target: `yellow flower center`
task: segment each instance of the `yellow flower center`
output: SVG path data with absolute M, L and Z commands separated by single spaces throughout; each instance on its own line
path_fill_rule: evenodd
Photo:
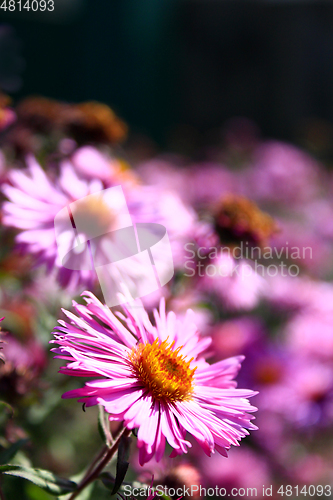
M 74 221 L 79 227 L 83 227 L 88 236 L 91 234 L 104 234 L 111 231 L 116 217 L 101 195 L 91 195 L 93 196 L 88 196 L 75 202 L 72 213 Z
M 190 370 L 190 364 L 193 358 L 189 361 L 185 360 L 183 355 L 179 354 L 181 347 L 172 350 L 174 343 L 169 344 L 166 340 L 160 344 L 158 338 L 151 344 L 141 344 L 132 350 L 130 357 L 134 373 L 156 400 L 162 400 L 168 402 L 182 401 L 191 397 L 193 386 L 192 387 L 194 373 L 196 368 Z

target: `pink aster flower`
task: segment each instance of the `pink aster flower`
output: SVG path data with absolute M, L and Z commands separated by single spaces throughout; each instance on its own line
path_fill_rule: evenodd
M 264 277 L 257 273 L 253 265 L 252 261 L 241 259 L 236 260 L 232 256 L 222 252 L 217 258 L 213 260 L 203 271 L 199 269 L 200 275 L 199 289 L 210 293 L 212 292 L 222 300 L 224 308 L 232 310 L 250 310 L 257 306 L 264 292 L 266 285 L 266 281 Z
M 105 185 L 107 187 L 120 184 L 125 187 L 129 188 L 137 186 L 140 182 L 138 177 L 127 163 L 114 157 L 104 154 L 97 149 L 91 146 L 83 146 L 75 151 L 70 158 L 72 166 L 79 176 L 88 180 L 95 179 L 100 179 Z
M 306 355 L 325 360 L 333 358 L 333 337 L 332 332 L 333 312 L 324 310 L 320 311 L 313 311 L 303 311 L 292 318 L 286 325 L 286 333 L 287 341 L 291 348 L 297 352 L 301 351 Z
M 231 450 L 228 461 L 224 463 L 222 457 L 216 455 L 209 461 L 208 457 L 201 456 L 199 464 L 200 469 L 203 473 L 205 478 L 206 486 L 215 488 L 216 484 L 220 488 L 225 488 L 228 492 L 227 496 L 232 496 L 230 491 L 234 488 L 238 489 L 243 488 L 256 488 L 260 498 L 262 490 L 264 484 L 270 484 L 272 478 L 271 477 L 268 464 L 259 454 L 249 448 L 243 447 L 239 450 Z
M 244 190 L 244 194 L 248 193 L 252 198 L 263 201 L 292 204 L 294 206 L 305 202 L 317 196 L 319 192 L 321 179 L 320 167 L 316 161 L 309 155 L 305 152 L 289 144 L 276 141 L 267 141 L 259 145 L 254 154 L 253 167 L 245 172 L 241 180 Z
M 0 185 L 5 181 L 7 173 L 6 162 L 5 156 L 4 155 L 2 151 L 0 149 Z
M 248 434 L 248 429 L 257 429 L 251 422 L 252 417 L 247 413 L 257 410 L 246 399 L 257 394 L 250 390 L 237 389 L 234 378 L 240 367 L 243 356 L 230 358 L 211 365 L 206 362 L 202 354 L 211 342 L 209 338 L 200 339 L 190 309 L 183 321 L 179 321 L 172 311 L 166 315 L 164 300 L 160 305 L 160 311 L 154 311 L 155 327 L 142 307 L 129 308 L 123 305 L 124 313 L 115 315 L 90 292 L 83 293 L 87 305 L 73 304 L 78 316 L 64 310 L 71 322 L 59 321 L 60 325 L 56 329 L 54 343 L 59 344 L 55 351 L 58 357 L 69 362 L 59 371 L 67 375 L 96 377 L 81 388 L 64 393 L 63 398 L 78 398 L 88 406 L 103 405 L 111 420 L 123 421 L 126 428 L 131 429 L 138 428 L 139 461 L 141 465 L 147 462 L 155 455 L 157 462 L 162 458 L 167 440 L 174 450 L 171 456 L 186 453 L 191 444 L 186 439 L 186 432 L 192 434 L 209 457 L 216 450 L 225 457 L 231 445 L 239 446 L 239 440 Z
M 217 163 L 206 162 L 192 165 L 186 167 L 175 159 L 169 158 L 168 161 L 161 158 L 155 158 L 138 166 L 139 173 L 147 184 L 160 188 L 175 191 L 179 194 L 181 198 L 191 205 L 196 207 L 209 206 L 213 203 L 218 201 L 222 196 L 230 192 L 237 192 L 236 176 L 224 165 Z
M 166 227 L 170 240 L 175 266 L 183 261 L 184 245 L 183 240 L 191 233 L 195 218 L 193 213 L 184 206 L 181 200 L 171 193 L 156 192 L 148 187 L 135 185 L 134 181 L 124 180 L 124 175 L 114 171 L 107 181 L 104 179 L 106 170 L 101 176 L 101 163 L 107 170 L 107 165 L 96 150 L 78 150 L 73 161 L 66 160 L 60 166 L 60 174 L 58 178 L 45 173 L 33 157 L 27 158 L 27 170 L 12 170 L 9 175 L 9 182 L 2 186 L 2 190 L 8 199 L 3 205 L 3 224 L 21 230 L 15 240 L 28 253 L 34 254 L 40 264 L 46 264 L 49 270 L 54 269 L 62 286 L 69 286 L 73 289 L 82 284 L 86 287 L 91 287 L 96 281 L 96 275 L 91 269 L 91 262 L 85 245 L 79 246 L 72 226 L 67 223 L 68 213 L 61 210 L 80 199 L 72 215 L 75 222 L 80 221 L 88 226 L 86 233 L 77 234 L 78 240 L 84 242 L 91 239 L 90 232 L 96 230 L 98 234 L 105 235 L 105 239 L 99 242 L 97 259 L 100 266 L 110 262 L 110 256 L 106 249 L 109 242 L 105 242 L 110 234 L 124 227 L 123 210 L 117 210 L 117 197 L 113 193 L 102 196 L 104 188 L 123 186 L 128 212 L 126 216 L 126 226 L 130 227 L 137 223 L 160 223 Z M 96 164 L 96 176 L 83 178 L 77 163 L 86 168 L 89 161 Z M 63 267 L 63 257 L 72 255 L 71 251 L 75 246 L 75 266 L 70 269 Z M 60 213 L 58 243 L 62 247 L 58 250 L 55 229 L 55 219 Z M 128 256 L 134 250 L 129 247 Z M 119 247 L 119 243 L 116 239 L 115 245 Z
M 28 167 L 26 171 L 18 170 L 12 170 L 9 177 L 12 185 L 6 184 L 1 188 L 10 201 L 3 203 L 3 224 L 17 228 L 22 231 L 16 236 L 16 241 L 26 252 L 34 254 L 37 258 L 38 263 L 46 265 L 48 269 L 57 268 L 59 282 L 64 286 L 70 284 L 74 286 L 79 282 L 91 283 L 94 276 L 92 272 L 88 270 L 74 271 L 64 268 L 59 260 L 54 223 L 55 216 L 61 209 L 76 200 L 102 190 L 103 186 L 100 180 L 87 181 L 80 179 L 76 174 L 69 163 L 63 165 L 59 178 L 55 183 L 48 177 L 33 157 L 28 157 L 27 162 Z M 65 240 L 69 250 L 76 244 L 69 237 Z

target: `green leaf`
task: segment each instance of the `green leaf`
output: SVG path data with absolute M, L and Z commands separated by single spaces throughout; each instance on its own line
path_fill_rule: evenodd
M 35 484 L 47 492 L 53 495 L 60 496 L 73 491 L 78 487 L 76 483 L 67 479 L 61 478 L 56 476 L 49 471 L 16 465 L 9 464 L 0 466 L 0 471 L 4 474 L 20 477 L 28 480 Z
M 151 488 L 150 491 L 152 493 L 155 491 L 154 488 L 142 482 L 135 480 L 137 481 L 131 482 L 126 482 L 122 483 L 118 491 L 122 493 L 124 496 L 128 496 L 128 487 L 130 486 L 132 490 L 136 488 L 147 491 L 147 496 L 149 488 Z M 110 473 L 105 471 L 99 475 L 99 478 L 102 482 L 105 487 L 109 490 L 113 490 L 115 483 L 115 479 Z M 160 491 L 156 497 L 157 499 L 162 498 L 165 500 L 172 500 L 168 496 L 161 492 Z
M 111 495 L 113 495 L 117 493 L 124 480 L 126 474 L 129 466 L 129 462 L 128 461 L 130 449 L 131 442 L 131 438 L 123 435 L 120 441 L 118 451 L 116 471 L 116 475 L 115 482 Z
M 23 447 L 28 441 L 28 439 L 20 439 L 13 444 L 9 447 L 4 449 L 0 452 L 0 465 L 8 463 L 16 454 L 22 446 Z
M 104 486 L 108 489 L 112 491 L 114 489 L 115 483 L 115 479 L 109 472 L 105 471 L 106 472 L 102 472 L 99 476 L 99 480 L 100 478 Z
M 6 402 L 1 400 L 0 403 L 0 407 L 3 406 L 5 407 L 5 411 L 8 415 L 9 413 L 12 418 L 14 414 L 14 410 L 11 405 Z
M 30 482 L 27 482 L 26 486 L 25 491 L 29 500 L 52 500 L 54 497 L 40 488 L 34 484 Z
M 112 438 L 109 425 L 110 425 L 109 420 L 103 406 L 99 405 L 98 425 L 98 429 L 102 439 L 109 447 L 112 440 Z
M 88 500 L 91 498 L 91 494 L 93 490 L 95 484 L 94 482 L 90 484 L 76 497 L 76 500 Z
M 83 490 L 77 495 L 76 500 L 90 500 L 93 489 L 96 482 L 92 482 L 94 483 L 91 483 Z M 80 483 L 86 472 L 86 468 L 84 470 L 70 477 L 71 480 L 78 484 Z M 71 495 L 71 493 L 67 494 L 69 495 L 63 496 L 62 495 L 61 500 L 69 500 Z
M 106 489 L 103 484 L 99 481 L 98 481 L 94 483 L 94 488 L 91 500 L 110 500 L 110 498 L 111 498 L 109 489 Z M 113 497 L 113 499 L 117 498 L 117 500 L 121 500 L 121 498 Z
M 94 482 L 92 483 L 91 483 L 85 488 L 76 496 L 76 500 L 90 500 L 93 489 L 95 485 L 95 482 Z M 61 500 L 69 500 L 70 497 L 72 493 L 69 494 L 61 497 Z

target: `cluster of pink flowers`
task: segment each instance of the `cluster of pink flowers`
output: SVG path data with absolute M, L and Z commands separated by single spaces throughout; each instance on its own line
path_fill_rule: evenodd
M 12 154 L 12 163 L 5 159 L 9 152 L 0 153 L 0 178 L 3 201 L 1 208 L 2 232 L 5 251 L 1 264 L 5 274 L 15 276 L 6 289 L 0 291 L 12 336 L 15 330 L 15 319 L 23 313 L 8 314 L 16 285 L 21 303 L 31 300 L 50 311 L 54 321 L 64 313 L 53 333 L 52 350 L 63 363 L 59 373 L 79 377 L 62 398 L 76 398 L 87 407 L 100 405 L 113 425 L 120 422 L 129 430 L 137 430 L 137 453 L 133 458 L 138 477 L 154 474 L 158 481 L 186 481 L 186 473 L 209 486 L 258 488 L 259 497 L 264 483 L 305 481 L 302 467 L 313 459 L 319 464 L 310 474 L 313 484 L 331 479 L 329 461 L 312 445 L 315 440 L 331 430 L 333 425 L 333 286 L 330 279 L 332 273 L 333 229 L 332 179 L 323 166 L 308 154 L 294 146 L 275 141 L 264 141 L 228 130 L 225 144 L 207 152 L 205 161 L 192 163 L 187 159 L 166 155 L 145 161 L 133 159 L 127 164 L 104 139 L 87 140 L 86 146 L 74 135 L 62 137 L 52 154 L 38 155 L 36 149 Z M 134 302 L 125 286 L 120 308 L 111 309 L 104 304 L 98 279 L 93 270 L 64 268 L 53 223 L 60 210 L 81 199 L 115 186 L 122 186 L 132 223 L 157 223 L 166 227 L 173 256 L 174 275 L 166 285 Z M 105 207 L 85 206 L 96 224 L 105 224 L 105 231 L 113 231 L 114 217 L 105 217 Z M 62 235 L 62 254 L 70 251 L 74 245 L 72 231 Z M 251 430 L 255 430 L 239 449 L 233 449 Z M 8 344 L 8 353 L 19 350 L 14 341 Z M 54 110 L 52 104 L 46 117 L 50 126 Z M 93 121 L 94 128 L 104 137 L 106 132 Z M 251 421 L 258 406 L 257 427 Z M 10 146 L 16 145 L 14 125 Z M 88 136 L 93 129 L 91 124 L 83 130 Z M 248 400 L 255 395 L 253 407 Z
M 154 168 L 154 160 L 140 164 L 139 171 L 146 182 L 152 185 L 172 185 L 199 214 L 199 224 L 194 235 L 194 243 L 187 246 L 186 272 L 188 287 L 184 284 L 183 297 L 173 297 L 173 307 L 182 309 L 188 302 L 200 317 L 202 331 L 212 337 L 215 352 L 213 360 L 242 353 L 245 357 L 239 377 L 240 384 L 260 392 L 254 400 L 259 409 L 256 422 L 260 430 L 253 434 L 255 449 L 243 445 L 238 455 L 230 454 L 236 462 L 244 460 L 243 468 L 232 466 L 229 460 L 227 470 L 215 455 L 212 460 L 223 471 L 220 483 L 231 488 L 251 484 L 260 490 L 260 484 L 272 482 L 276 474 L 285 482 L 319 483 L 332 478 L 329 471 L 332 464 L 319 454 L 312 442 L 333 429 L 333 395 L 332 348 L 333 344 L 332 287 L 331 279 L 333 242 L 332 235 L 332 177 L 322 164 L 301 149 L 283 142 L 254 140 L 251 144 L 235 134 L 232 144 L 208 153 L 206 162 L 180 167 L 171 159 L 156 160 L 157 172 Z M 260 241 L 264 232 L 257 231 L 266 220 L 253 211 L 254 225 L 249 222 L 248 211 L 235 215 L 229 208 L 223 212 L 225 226 L 219 227 L 222 204 L 231 197 L 242 207 L 244 199 L 251 200 L 264 215 L 270 215 L 274 220 L 269 233 Z M 210 464 L 206 483 L 216 485 L 216 474 Z M 303 465 L 312 462 L 318 464 L 307 474 L 301 472 Z M 252 470 L 251 481 L 244 478 L 245 469 Z M 241 157 L 236 166 L 232 163 L 235 152 Z M 200 470 L 208 471 L 206 461 Z M 196 294 L 191 290 L 195 282 Z

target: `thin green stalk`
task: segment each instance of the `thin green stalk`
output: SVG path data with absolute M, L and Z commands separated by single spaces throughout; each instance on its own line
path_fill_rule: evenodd
M 114 455 L 118 449 L 120 441 L 123 436 L 129 436 L 132 431 L 128 429 L 124 428 L 119 434 L 113 445 L 109 449 L 106 454 L 100 454 L 102 457 L 101 461 L 94 467 L 90 466 L 86 474 L 79 484 L 77 489 L 73 493 L 69 499 L 70 500 L 74 500 L 80 492 L 92 482 L 97 479 L 99 475 L 107 465 Z

